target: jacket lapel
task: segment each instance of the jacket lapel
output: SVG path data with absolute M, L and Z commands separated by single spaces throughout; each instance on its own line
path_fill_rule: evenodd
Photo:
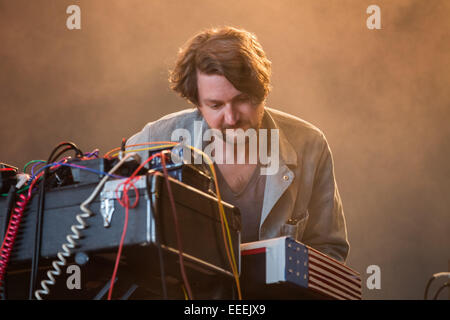
M 265 109 L 266 122 L 269 129 L 279 129 L 279 153 L 280 157 L 279 162 L 279 169 L 275 174 L 267 176 L 265 189 L 263 206 L 261 215 L 260 226 L 262 225 L 277 202 L 292 183 L 295 177 L 294 173 L 288 166 L 297 167 L 297 154 L 292 146 L 287 139 L 285 133 L 279 127 L 272 117 L 268 108 Z M 294 190 L 295 194 L 296 190 Z

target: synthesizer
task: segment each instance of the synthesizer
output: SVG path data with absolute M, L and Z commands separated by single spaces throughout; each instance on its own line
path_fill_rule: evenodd
M 165 177 L 159 171 L 151 174 L 139 176 L 134 183 L 136 194 L 133 189 L 129 191 L 130 204 L 139 196 L 136 207 L 129 209 L 128 225 L 124 245 L 125 259 L 133 264 L 130 271 L 146 266 L 144 272 L 150 273 L 151 268 L 158 264 L 158 245 L 165 253 L 165 268 L 168 276 L 179 277 L 178 252 L 177 238 L 174 228 L 174 220 Z M 224 245 L 217 198 L 169 176 L 170 184 L 174 198 L 183 246 L 183 254 L 188 273 L 200 275 L 200 279 L 206 275 L 210 277 L 214 276 L 228 279 L 232 282 L 233 276 Z M 91 257 L 110 253 L 115 254 L 119 245 L 124 226 L 125 208 L 121 206 L 117 198 L 121 196 L 124 187 L 120 185 L 127 179 L 111 179 L 104 186 L 100 193 L 89 207 L 95 214 L 86 219 L 87 228 L 81 231 L 82 236 L 77 242 L 76 247 L 71 250 L 71 256 L 81 253 Z M 46 191 L 40 255 L 43 267 L 56 257 L 57 253 L 62 251 L 62 244 L 67 243 L 67 235 L 72 234 L 71 227 L 77 223 L 76 217 L 80 212 L 80 204 L 87 199 L 99 183 L 72 184 Z M 30 202 L 24 214 L 8 268 L 9 287 L 14 287 L 13 275 L 19 271 L 29 269 L 34 244 L 38 197 L 36 195 Z M 235 257 L 240 257 L 240 214 L 237 208 L 225 202 L 222 202 L 228 224 Z M 6 201 L 3 197 L 0 201 L 0 230 L 5 230 Z M 112 262 L 108 267 L 108 274 L 112 267 Z M 3 242 L 3 232 L 0 238 Z
M 360 274 L 334 259 L 310 247 L 288 237 L 281 237 L 272 239 L 241 244 L 241 275 L 243 291 L 243 296 L 248 299 L 319 299 L 358 300 L 362 299 L 361 279 Z

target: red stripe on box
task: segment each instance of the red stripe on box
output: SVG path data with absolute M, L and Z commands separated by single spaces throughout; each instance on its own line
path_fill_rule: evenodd
M 248 255 L 261 253 L 265 253 L 266 251 L 266 247 L 264 247 L 260 248 L 252 249 L 241 251 L 241 255 Z
M 324 283 L 342 294 L 343 293 L 344 293 L 356 299 L 361 299 L 358 293 L 344 289 L 338 286 L 332 281 L 327 280 L 326 278 L 321 276 L 317 274 L 316 275 L 310 274 L 310 275 L 309 279 L 313 281 L 316 279 Z
M 310 274 L 308 275 L 313 276 L 316 274 L 331 281 L 333 281 L 342 286 L 343 286 L 349 290 L 353 293 L 359 295 L 362 293 L 356 289 L 352 287 L 348 286 L 348 284 L 344 283 L 342 278 L 333 278 L 325 274 L 324 274 L 318 270 L 311 270 L 310 268 L 309 273 Z M 345 283 L 345 278 L 344 281 Z
M 360 273 L 350 268 L 342 263 L 341 263 L 325 254 L 309 246 L 307 246 L 308 250 L 310 250 L 314 253 L 321 256 L 332 263 L 337 265 L 341 268 L 345 268 L 347 270 L 341 270 L 345 273 L 347 273 L 351 275 L 355 275 L 360 276 Z
M 346 281 L 350 282 L 359 288 L 361 288 L 361 285 L 359 281 L 355 279 L 350 279 L 341 275 L 334 270 L 330 268 L 330 265 L 324 266 L 317 263 L 314 260 L 314 257 L 310 257 L 313 258 L 313 259 L 308 262 L 311 266 L 312 265 L 316 266 L 316 268 L 320 268 L 329 272 Z M 327 262 L 321 261 L 325 264 Z
M 316 286 L 322 290 L 323 290 L 322 294 L 323 293 L 329 296 L 332 294 L 336 295 L 337 296 L 341 299 L 345 300 L 349 300 L 348 298 L 341 294 L 333 291 L 328 288 L 325 287 L 315 281 L 311 279 L 310 278 L 311 285 L 312 283 L 315 287 Z

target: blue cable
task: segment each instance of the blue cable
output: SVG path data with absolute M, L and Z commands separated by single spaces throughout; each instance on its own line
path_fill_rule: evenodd
M 64 166 L 66 166 L 80 169 L 103 175 L 107 175 L 114 178 L 118 179 L 127 178 L 125 177 L 116 175 L 107 173 L 107 172 L 102 171 L 78 165 L 74 165 L 67 163 L 58 163 Z
M 36 163 L 32 166 L 31 171 L 32 176 L 34 176 L 34 168 L 39 165 L 42 165 L 40 164 L 47 162 L 45 161 L 40 161 Z
M 47 168 L 53 166 L 57 165 L 61 165 L 80 169 L 103 175 L 108 175 L 114 178 L 118 179 L 127 178 L 125 177 L 116 175 L 107 173 L 107 172 L 102 171 L 93 169 L 87 167 L 76 165 L 72 165 L 68 163 L 55 162 L 55 163 L 48 164 L 40 168 L 39 169 L 36 173 L 32 175 L 29 181 L 33 181 L 36 176 L 41 172 Z

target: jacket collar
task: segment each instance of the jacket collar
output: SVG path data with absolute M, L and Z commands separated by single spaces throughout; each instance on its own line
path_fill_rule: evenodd
M 296 151 L 288 140 L 285 133 L 279 126 L 274 119 L 271 113 L 273 111 L 269 108 L 265 107 L 263 119 L 265 122 L 268 129 L 279 129 L 279 142 L 280 160 L 280 164 L 285 164 L 291 166 L 296 167 L 298 162 L 297 155 Z

